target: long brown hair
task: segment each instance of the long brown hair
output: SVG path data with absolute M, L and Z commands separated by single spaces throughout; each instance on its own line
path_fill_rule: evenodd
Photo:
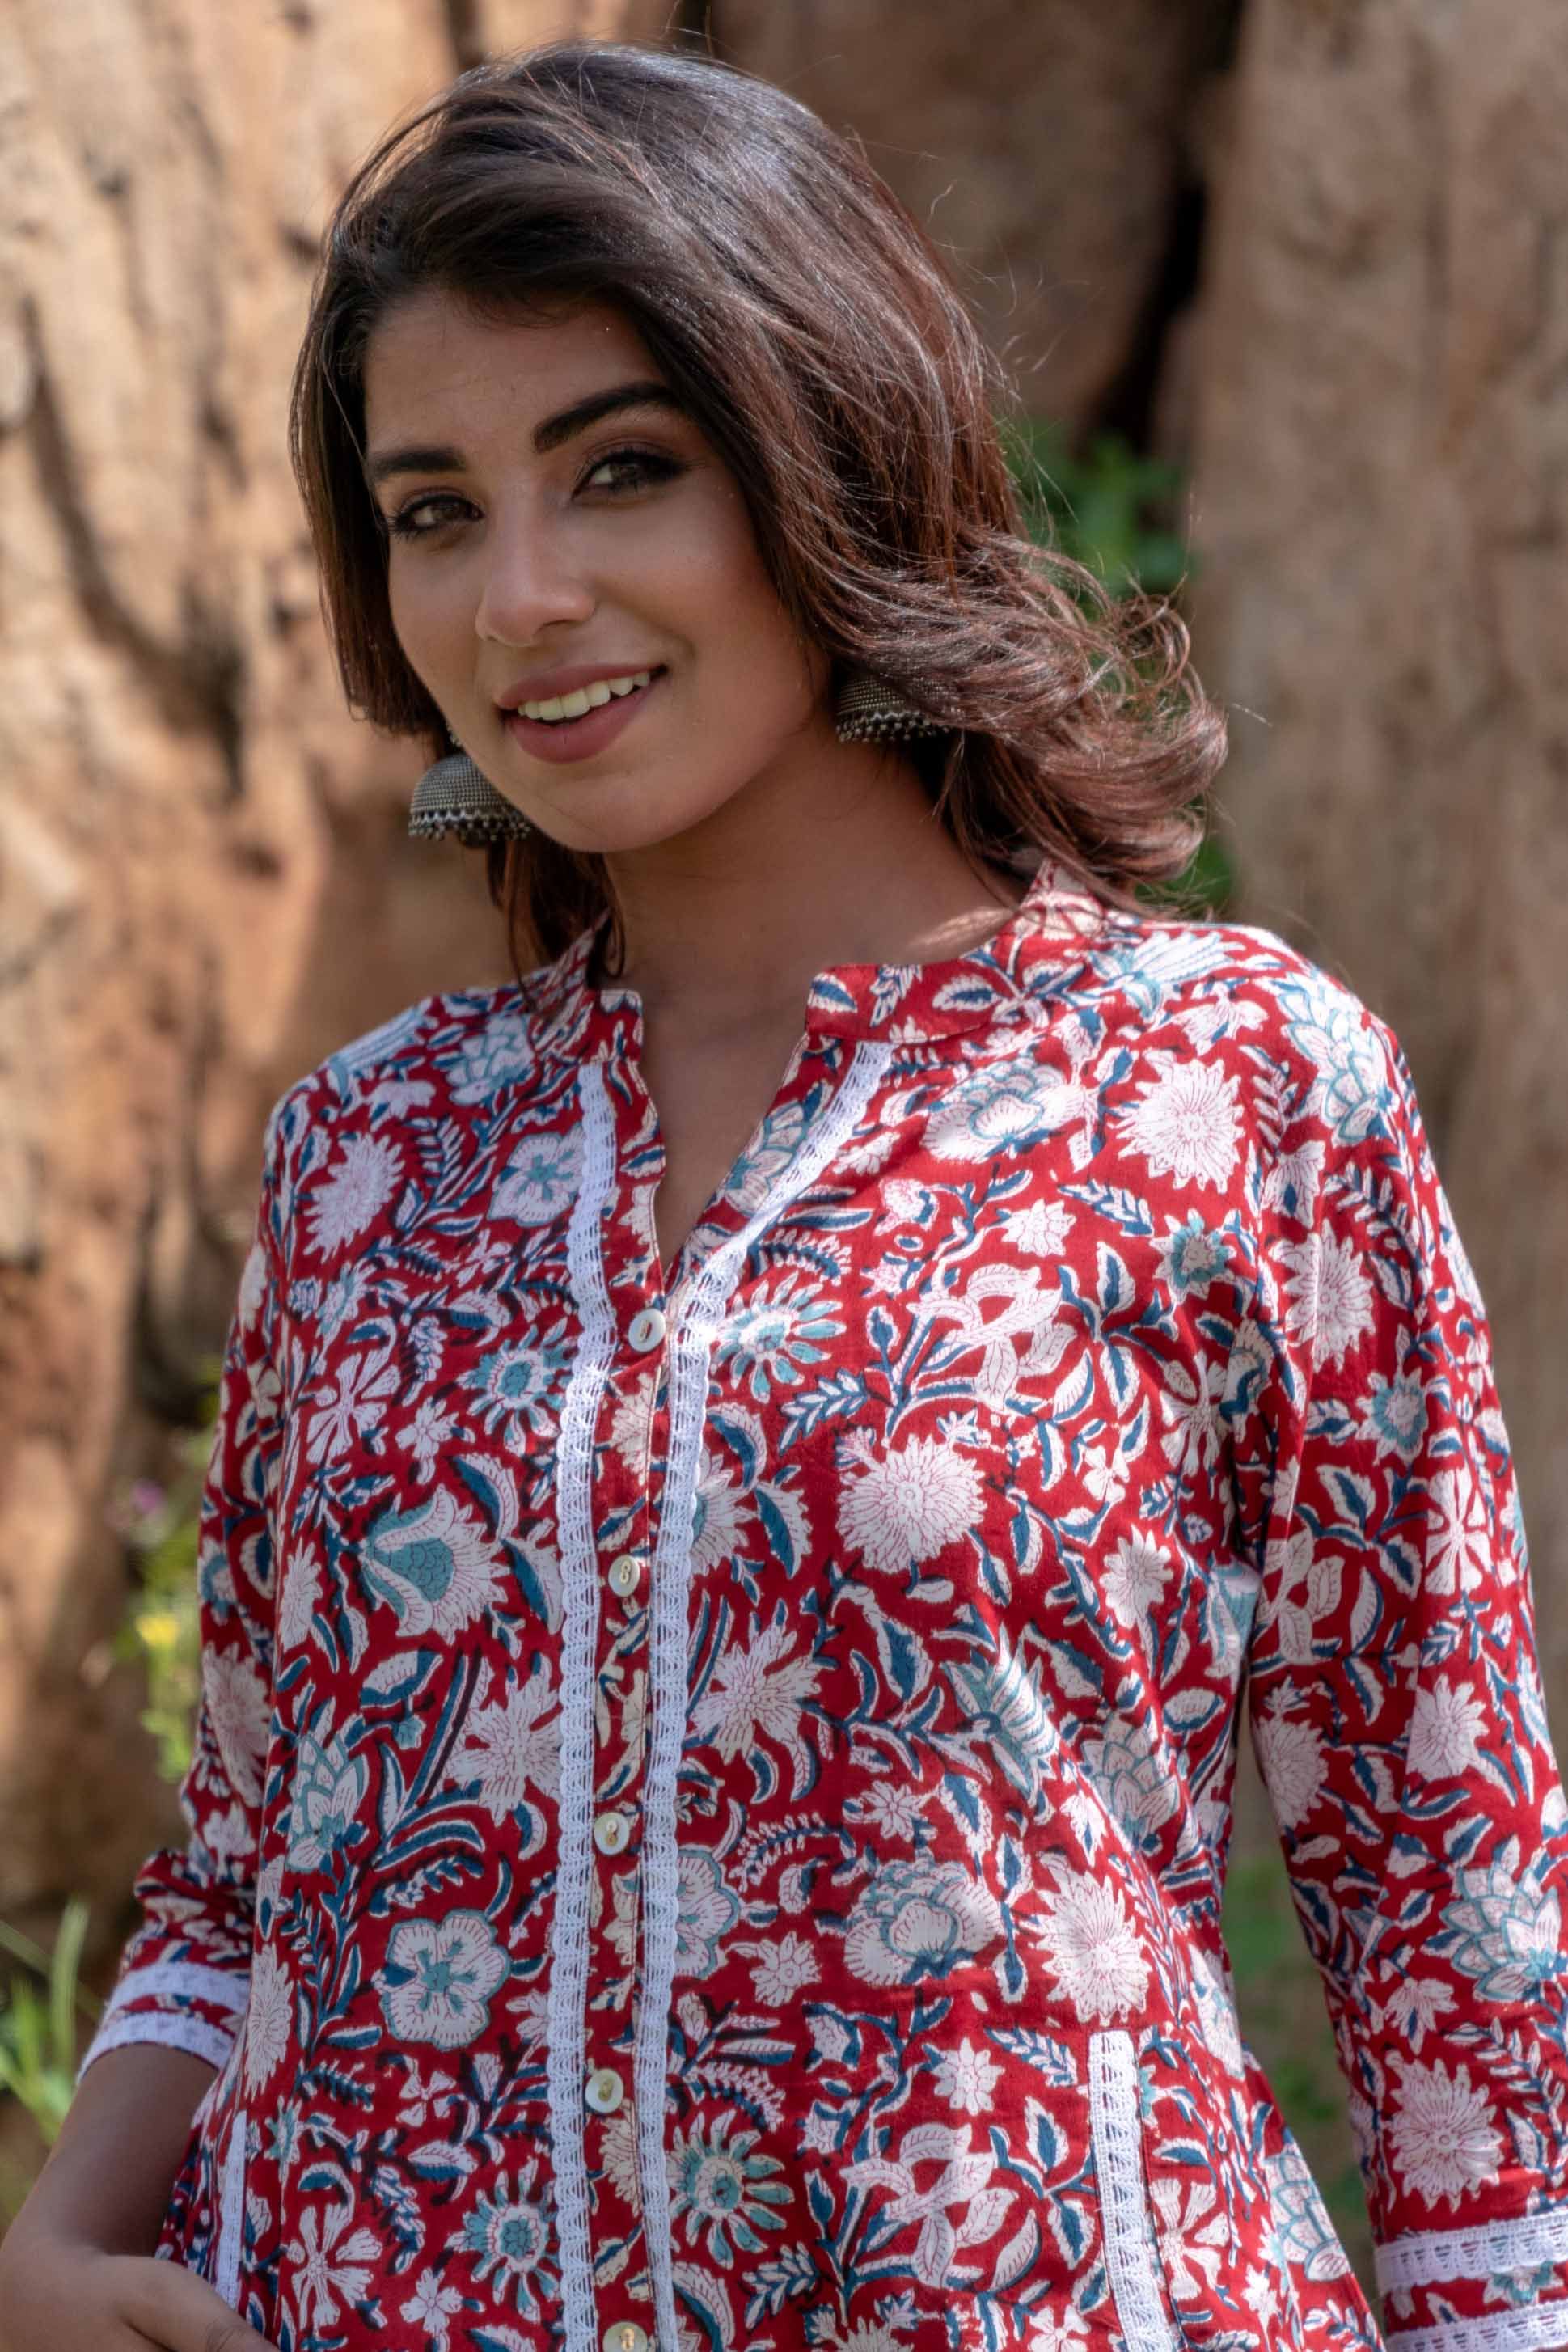
M 704 54 L 570 38 L 476 66 L 383 139 L 351 180 L 329 224 L 292 394 L 291 451 L 321 568 L 325 612 L 350 708 L 381 727 L 444 747 L 444 719 L 399 647 L 388 604 L 386 533 L 362 473 L 363 360 L 369 338 L 392 304 L 434 288 L 494 312 L 546 315 L 579 299 L 616 305 L 737 478 L 776 592 L 800 632 L 832 656 L 834 684 L 851 668 L 883 677 L 952 730 L 909 750 L 944 822 L 977 866 L 1044 850 L 1111 905 L 1135 906 L 1139 885 L 1176 876 L 1202 839 L 1204 795 L 1225 754 L 1225 721 L 1191 671 L 1186 627 L 1166 601 L 1112 598 L 1090 571 L 1028 537 L 996 422 L 1015 396 L 933 243 L 855 145 L 778 87 Z M 535 834 L 485 852 L 517 965 L 557 952 L 609 903 L 603 862 Z

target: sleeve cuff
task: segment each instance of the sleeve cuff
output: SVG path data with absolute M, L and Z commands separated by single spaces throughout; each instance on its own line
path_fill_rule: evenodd
M 116 1986 L 78 2071 L 78 2084 L 94 2062 L 112 2049 L 129 2045 L 152 2044 L 182 2050 L 219 2069 L 226 2063 L 235 2042 L 248 1999 L 250 1978 L 198 1963 L 174 1960 L 132 1969 Z
M 1568 2346 L 1568 2201 L 1530 2214 L 1448 2231 L 1411 2233 L 1377 2247 L 1376 2276 L 1383 2294 L 1388 2352 L 1551 2352 Z

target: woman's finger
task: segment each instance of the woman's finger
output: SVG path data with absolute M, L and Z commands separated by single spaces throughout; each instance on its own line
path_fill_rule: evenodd
M 121 2312 L 127 2323 L 168 2352 L 276 2352 L 276 2347 L 251 2327 L 201 2277 L 180 2263 L 161 2260 L 126 2259 Z

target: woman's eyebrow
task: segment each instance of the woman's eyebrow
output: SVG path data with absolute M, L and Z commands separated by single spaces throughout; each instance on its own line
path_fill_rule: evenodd
M 534 429 L 533 445 L 538 454 L 546 454 L 606 416 L 632 407 L 659 407 L 676 414 L 684 413 L 684 404 L 669 386 L 653 380 L 616 385 L 590 395 L 542 422 Z M 433 472 L 463 473 L 467 467 L 460 450 L 449 446 L 421 445 L 395 447 L 370 456 L 366 465 L 367 479 L 377 485 L 398 474 Z

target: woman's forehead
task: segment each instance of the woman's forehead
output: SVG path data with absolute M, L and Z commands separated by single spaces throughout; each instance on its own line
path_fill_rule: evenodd
M 367 340 L 363 374 L 368 434 L 372 440 L 384 431 L 414 428 L 420 420 L 466 416 L 475 431 L 505 423 L 514 433 L 628 375 L 654 383 L 664 380 L 639 332 L 620 310 L 606 303 L 585 300 L 539 315 L 517 306 L 484 308 L 444 289 L 429 288 L 404 298 L 384 314 Z

